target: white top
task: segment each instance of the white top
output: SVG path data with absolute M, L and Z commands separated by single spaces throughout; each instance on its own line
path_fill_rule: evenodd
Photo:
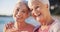
M 60 32 L 60 21 L 56 19 L 53 20 L 55 20 L 51 25 L 48 31 L 49 32 Z M 34 32 L 35 32 L 41 27 L 39 25 L 35 27 L 37 28 L 34 29 Z
M 49 30 L 49 32 L 60 32 L 60 21 L 56 19 L 53 20 L 55 20 L 51 26 Z

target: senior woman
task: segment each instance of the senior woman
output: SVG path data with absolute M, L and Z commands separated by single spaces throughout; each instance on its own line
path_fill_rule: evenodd
M 40 26 L 37 26 L 37 29 L 36 27 L 35 32 L 60 32 L 60 22 L 56 19 L 53 18 L 50 13 L 49 8 L 50 4 L 49 6 L 49 0 L 29 0 L 28 3 L 28 5 L 30 9 L 32 12 L 31 12 L 33 17 L 40 23 Z
M 30 11 L 28 7 L 26 2 L 22 0 L 19 1 L 21 2 L 17 2 L 17 3 L 14 9 L 13 16 L 13 17 L 15 21 L 14 23 L 10 23 L 5 26 L 4 32 L 33 32 L 35 27 L 32 25 L 25 22 L 25 21 L 29 16 Z

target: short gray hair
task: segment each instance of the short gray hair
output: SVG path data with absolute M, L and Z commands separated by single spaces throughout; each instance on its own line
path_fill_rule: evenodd
M 48 6 L 48 10 L 50 6 L 49 0 L 37 0 L 40 2 L 44 4 L 47 4 Z M 37 1 L 35 0 L 28 0 L 28 4 L 29 8 L 30 8 L 32 4 L 31 4 L 33 1 Z
M 17 3 L 22 2 L 26 4 L 27 4 L 29 3 L 25 0 L 18 0 Z

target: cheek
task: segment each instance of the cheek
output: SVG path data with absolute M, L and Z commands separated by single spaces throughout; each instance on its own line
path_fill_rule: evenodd
M 24 18 L 28 18 L 29 16 L 29 14 L 24 14 L 23 16 Z
M 17 17 L 16 16 L 18 12 L 16 11 L 13 12 L 13 17 Z

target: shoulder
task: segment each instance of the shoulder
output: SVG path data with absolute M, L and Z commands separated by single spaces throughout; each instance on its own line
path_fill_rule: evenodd
M 33 31 L 35 27 L 34 25 L 30 24 L 29 24 L 25 27 L 30 29 L 27 30 L 32 30 Z
M 54 23 L 51 25 L 50 29 L 51 31 L 55 31 L 58 32 L 56 31 L 60 30 L 60 21 L 57 19 L 55 19 Z
M 33 28 L 35 28 L 35 26 L 31 24 L 29 24 L 26 26 Z
M 52 26 L 59 27 L 60 27 L 60 21 L 57 19 L 55 19 L 55 20 L 52 25 Z
M 27 29 L 31 32 L 34 31 L 35 27 L 34 25 L 30 24 L 29 23 L 26 27 L 26 31 Z

